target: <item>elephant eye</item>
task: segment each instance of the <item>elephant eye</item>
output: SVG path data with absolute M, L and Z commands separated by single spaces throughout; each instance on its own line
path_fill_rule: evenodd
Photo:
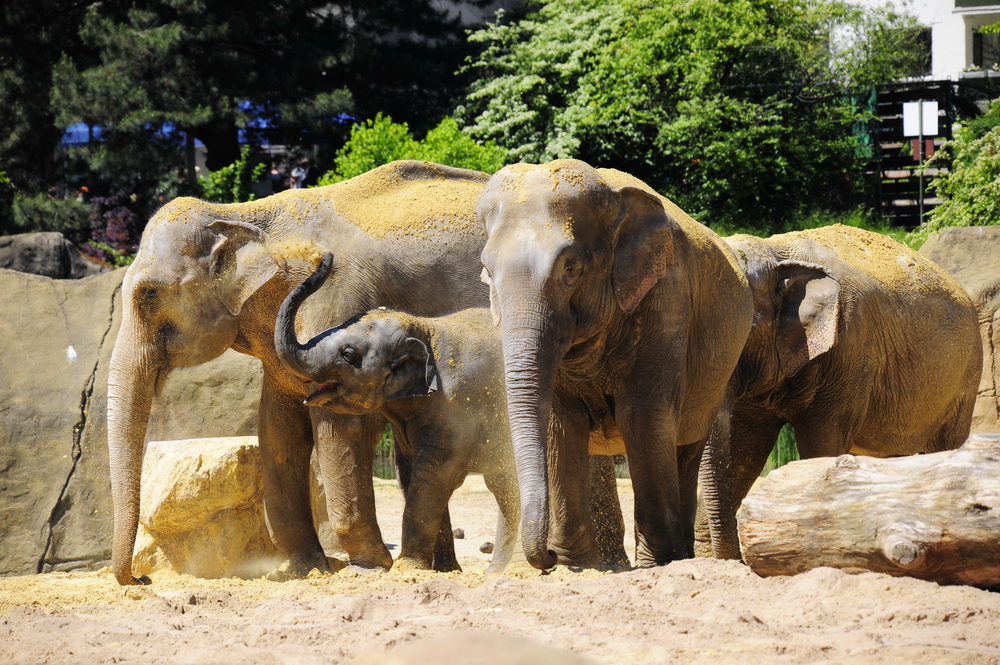
M 577 258 L 569 258 L 564 262 L 563 281 L 568 286 L 574 286 L 582 273 L 583 267 L 582 263 Z
M 360 357 L 354 349 L 350 347 L 344 347 L 341 351 L 341 356 L 346 363 L 357 368 L 360 363 Z

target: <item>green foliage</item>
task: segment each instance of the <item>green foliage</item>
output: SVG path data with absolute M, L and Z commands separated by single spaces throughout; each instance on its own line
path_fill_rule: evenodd
M 89 244 L 102 252 L 104 256 L 108 257 L 108 261 L 114 268 L 127 267 L 135 260 L 135 254 L 129 254 L 118 250 L 107 244 L 91 240 Z
M 266 165 L 262 162 L 252 163 L 250 159 L 250 148 L 244 145 L 239 156 L 234 163 L 209 173 L 207 177 L 200 182 L 201 191 L 199 195 L 208 200 L 221 203 L 233 203 L 251 201 L 256 197 L 251 188 L 265 171 Z
M 684 0 L 638 3 L 625 0 L 552 0 L 532 3 L 527 17 L 514 23 L 499 21 L 470 36 L 486 46 L 481 56 L 469 63 L 466 72 L 476 76 L 466 102 L 455 114 L 477 138 L 494 139 L 515 158 L 538 162 L 569 156 L 630 171 L 669 196 L 698 218 L 753 227 L 794 217 L 805 204 L 837 207 L 856 193 L 864 159 L 851 128 L 872 113 L 851 91 L 888 80 L 906 69 L 911 46 L 893 29 L 913 24 L 884 10 L 863 10 L 838 0 Z
M 769 456 L 761 475 L 766 476 L 769 472 L 790 462 L 798 460 L 799 456 L 794 435 L 794 430 L 790 424 L 785 424 L 780 432 L 775 445 Z
M 81 244 L 88 236 L 90 228 L 89 222 L 90 206 L 72 199 L 54 199 L 45 194 L 29 195 L 15 193 L 12 206 L 12 215 L 15 231 L 19 233 L 60 231 L 76 244 Z
M 397 477 L 394 448 L 394 440 L 391 426 L 387 426 L 380 440 L 377 445 L 375 455 L 373 462 L 373 476 L 382 479 L 393 479 Z
M 461 130 L 453 118 L 447 116 L 421 140 L 416 140 L 411 134 L 407 123 L 394 123 L 390 117 L 378 113 L 376 117 L 354 126 L 349 139 L 336 155 L 336 168 L 319 178 L 318 185 L 330 184 L 359 175 L 386 163 L 400 159 L 417 159 L 492 173 L 506 164 L 506 152 L 490 140 L 480 143 Z
M 951 162 L 947 171 L 935 177 L 927 188 L 944 199 L 942 203 L 928 212 L 926 221 L 910 233 L 909 240 L 915 244 L 922 244 L 931 234 L 944 228 L 1000 224 L 1000 100 L 995 100 L 985 114 L 957 132 L 954 139 L 924 164 L 925 168 L 934 168 Z

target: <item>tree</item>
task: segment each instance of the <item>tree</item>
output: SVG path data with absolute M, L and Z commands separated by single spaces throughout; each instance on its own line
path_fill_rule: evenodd
M 0 7 L 0 168 L 6 170 L 10 183 L 0 191 L 0 233 L 16 232 L 11 212 L 16 192 L 44 193 L 57 180 L 58 154 L 62 132 L 56 125 L 50 105 L 51 69 L 64 53 L 78 53 L 81 44 L 76 32 L 89 0 L 39 0 L 33 3 L 9 2 Z
M 852 103 L 852 91 L 891 79 L 915 57 L 906 29 L 913 21 L 885 10 L 861 10 L 839 0 L 683 0 L 637 3 L 621 0 L 536 0 L 526 18 L 513 22 L 498 21 L 470 37 L 486 46 L 479 57 L 471 60 L 467 70 L 477 77 L 456 117 L 478 138 L 493 138 L 516 157 L 534 162 L 570 156 L 633 172 L 701 218 L 762 228 L 795 214 L 806 204 L 843 205 L 862 158 L 851 125 L 866 112 Z
M 58 127 L 80 122 L 102 128 L 101 140 L 76 151 L 80 167 L 115 191 L 150 199 L 163 174 L 180 166 L 191 172 L 190 148 L 195 138 L 206 144 L 209 170 L 221 168 L 239 158 L 241 129 L 252 143 L 266 133 L 271 142 L 294 146 L 319 144 L 331 152 L 345 140 L 350 117 L 391 108 L 420 127 L 429 127 L 458 101 L 462 90 L 452 74 L 472 47 L 466 41 L 460 12 L 488 4 L 488 0 L 462 0 L 444 5 L 436 0 L 142 0 L 107 0 L 89 4 L 78 18 L 81 49 L 66 53 L 53 68 L 52 106 Z
M 391 161 L 401 159 L 416 159 L 492 173 L 506 164 L 506 151 L 498 147 L 494 141 L 479 143 L 461 130 L 453 118 L 447 116 L 421 140 L 414 139 L 407 123 L 394 123 L 390 117 L 377 114 L 375 118 L 355 126 L 349 139 L 336 154 L 336 168 L 321 177 L 318 184 L 323 185 L 335 183 L 361 174 Z
M 943 199 L 942 203 L 928 212 L 926 221 L 910 233 L 911 242 L 922 243 L 933 233 L 947 227 L 991 225 L 1000 224 L 1000 100 L 994 100 L 986 113 L 958 131 L 953 140 L 945 144 L 945 148 L 934 155 L 924 166 L 931 168 L 950 163 L 949 169 L 935 177 L 928 187 Z

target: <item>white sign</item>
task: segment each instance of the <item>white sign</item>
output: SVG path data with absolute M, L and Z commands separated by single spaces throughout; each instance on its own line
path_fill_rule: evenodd
M 931 137 L 938 135 L 938 101 L 924 101 L 922 102 L 903 102 L 903 132 L 905 137 L 912 137 L 921 135 Z M 921 132 L 921 119 L 923 128 Z

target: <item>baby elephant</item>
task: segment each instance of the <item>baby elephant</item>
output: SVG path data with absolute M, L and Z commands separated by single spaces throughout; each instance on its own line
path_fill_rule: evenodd
M 501 346 L 487 309 L 470 309 L 438 318 L 424 318 L 380 308 L 354 318 L 339 327 L 322 332 L 303 346 L 297 342 L 294 327 L 296 312 L 304 299 L 317 290 L 331 269 L 333 257 L 326 253 L 317 271 L 287 297 L 278 314 L 275 330 L 275 344 L 279 357 L 295 375 L 316 385 L 304 403 L 348 414 L 363 414 L 379 410 L 394 427 L 400 478 L 405 496 L 401 550 L 395 566 L 402 568 L 431 569 L 436 541 L 451 495 L 470 472 L 480 472 L 501 508 L 493 557 L 488 573 L 501 572 L 511 558 L 516 542 L 520 510 L 517 483 L 506 413 Z

